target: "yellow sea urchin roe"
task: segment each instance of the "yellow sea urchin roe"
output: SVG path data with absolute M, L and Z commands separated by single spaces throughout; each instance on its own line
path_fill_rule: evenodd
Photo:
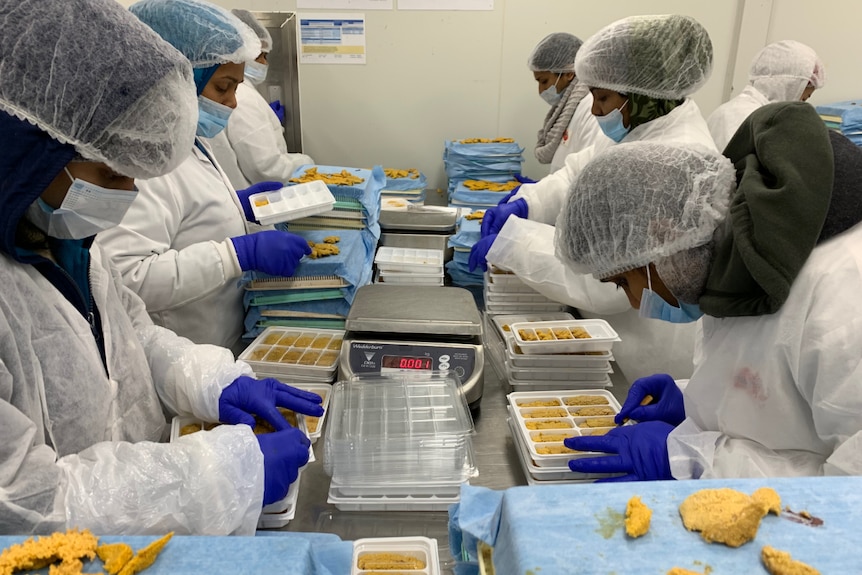
M 519 407 L 550 407 L 559 406 L 560 404 L 559 400 L 553 399 L 538 399 L 540 400 L 520 401 L 516 401 L 516 405 Z
M 589 428 L 596 427 L 614 427 L 615 423 L 613 418 L 591 418 L 582 421 L 578 423 L 578 427 L 585 427 Z
M 569 448 L 562 444 L 560 445 L 540 445 L 536 446 L 536 453 L 543 455 L 556 455 L 572 453 L 577 453 L 577 451 Z
M 561 442 L 568 438 L 573 436 L 569 433 L 557 433 L 539 432 L 531 436 L 532 440 L 537 443 Z
M 629 537 L 636 538 L 646 534 L 649 529 L 651 520 L 652 512 L 641 500 L 639 496 L 634 496 L 627 502 L 625 525 L 626 532 Z
M 608 405 L 609 403 L 608 399 L 602 396 L 596 395 L 580 395 L 563 398 L 564 404 L 568 406 L 577 406 L 584 405 L 582 406 L 595 405 Z
M 575 427 L 568 419 L 549 419 L 547 420 L 528 420 L 524 422 L 525 428 L 532 430 L 557 429 L 570 429 Z
M 598 416 L 613 415 L 616 413 L 613 408 L 606 406 L 589 406 L 583 407 L 569 408 L 570 414 L 574 416 Z
M 561 417 L 565 417 L 567 414 L 565 409 L 561 407 L 559 408 L 552 408 L 547 408 L 525 409 L 521 411 L 522 417 L 526 419 L 546 418 Z

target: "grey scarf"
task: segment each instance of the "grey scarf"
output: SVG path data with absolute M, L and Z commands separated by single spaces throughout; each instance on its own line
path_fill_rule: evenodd
M 538 140 L 534 152 L 536 157 L 540 164 L 550 164 L 562 139 L 563 134 L 568 127 L 578 105 L 590 89 L 575 78 L 563 92 L 560 100 L 546 115 L 542 129 L 538 131 L 537 136 Z

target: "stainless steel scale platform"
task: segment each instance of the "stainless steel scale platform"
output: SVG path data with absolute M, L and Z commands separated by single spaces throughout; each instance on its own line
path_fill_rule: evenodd
M 434 370 L 453 373 L 459 377 L 470 408 L 478 407 L 483 391 L 484 349 L 482 343 L 482 321 L 472 295 L 466 289 L 452 287 L 389 286 L 382 283 L 359 287 L 346 321 L 346 331 L 340 356 L 339 379 L 347 379 L 355 374 L 376 373 L 420 372 Z

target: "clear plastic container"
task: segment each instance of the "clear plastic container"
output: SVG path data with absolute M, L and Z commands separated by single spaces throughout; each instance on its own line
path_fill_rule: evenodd
M 439 495 L 417 496 L 411 495 L 401 496 L 397 495 L 363 496 L 353 497 L 344 495 L 336 488 L 331 486 L 328 494 L 327 503 L 334 505 L 339 511 L 407 511 L 414 512 L 418 511 L 441 512 L 447 511 L 451 505 L 460 502 L 460 486 L 457 495 Z
M 403 248 L 387 246 L 381 246 L 378 250 L 374 261 L 380 271 L 385 273 L 394 272 L 414 272 L 424 274 L 443 274 L 444 250 Z
M 277 375 L 310 376 L 323 379 L 332 375 L 337 368 L 344 335 L 344 331 L 319 329 L 276 327 L 268 327 L 240 354 L 239 359 L 249 364 L 254 371 Z
M 525 355 L 598 351 L 610 351 L 614 343 L 620 339 L 617 334 L 606 321 L 597 319 L 588 319 L 569 321 L 551 321 L 514 323 L 510 326 L 516 342 Z
M 361 575 L 384 572 L 396 575 L 440 575 L 440 570 L 437 541 L 431 538 L 414 536 L 416 537 L 365 538 L 354 541 L 354 547 L 351 571 L 351 575 Z
M 255 217 L 261 225 L 268 225 L 285 222 L 326 212 L 332 210 L 336 200 L 326 185 L 321 181 L 312 181 L 281 188 L 277 190 L 249 195 L 249 200 Z

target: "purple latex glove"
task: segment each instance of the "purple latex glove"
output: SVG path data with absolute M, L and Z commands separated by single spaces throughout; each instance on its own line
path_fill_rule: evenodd
M 666 374 L 656 374 L 651 376 L 640 378 L 634 382 L 630 389 L 620 412 L 615 417 L 615 422 L 618 426 L 623 423 L 625 419 L 631 419 L 639 422 L 660 421 L 676 426 L 680 424 L 685 418 L 683 394 L 671 376 Z M 645 405 L 640 405 L 648 395 L 653 399 Z
M 271 108 L 276 115 L 279 121 L 283 125 L 285 117 L 285 109 L 279 99 L 269 104 Z
M 289 386 L 271 378 L 259 380 L 248 376 L 240 376 L 223 390 L 219 398 L 219 420 L 225 423 L 255 426 L 255 415 L 259 416 L 272 425 L 274 429 L 281 431 L 292 427 L 278 410 L 279 407 L 287 408 L 299 413 L 318 417 L 322 415 L 321 397 L 316 394 Z
M 245 189 L 235 191 L 243 208 L 246 220 L 252 222 L 256 222 L 249 198 L 251 195 L 263 192 L 278 190 L 285 186 L 279 182 L 271 181 L 263 181 L 255 184 Z
M 256 435 L 262 453 L 264 457 L 264 505 L 268 505 L 284 498 L 287 494 L 290 484 L 294 482 L 298 476 L 299 469 L 307 463 L 309 456 L 308 450 L 310 443 L 309 439 L 298 429 L 291 427 L 282 431 Z
M 497 239 L 497 234 L 493 234 L 482 238 L 478 242 L 474 244 L 471 250 L 468 262 L 469 264 L 469 269 L 472 273 L 479 266 L 483 271 L 487 271 L 487 255 L 493 243 Z
M 237 255 L 240 266 L 243 271 L 256 270 L 274 276 L 285 277 L 292 276 L 303 256 L 312 253 L 307 241 L 298 235 L 276 230 L 269 230 L 231 238 Z
M 528 204 L 522 197 L 512 202 L 501 205 L 486 210 L 482 220 L 481 231 L 481 235 L 483 238 L 492 234 L 497 234 L 501 229 L 508 218 L 513 215 L 525 219 L 528 217 Z
M 611 482 L 673 479 L 670 469 L 666 438 L 675 427 L 663 422 L 653 421 L 615 428 L 603 436 L 584 436 L 565 439 L 564 443 L 566 447 L 580 451 L 605 452 L 613 455 L 569 460 L 569 467 L 573 472 L 588 473 L 625 473 L 623 476 L 601 479 L 600 482 Z

